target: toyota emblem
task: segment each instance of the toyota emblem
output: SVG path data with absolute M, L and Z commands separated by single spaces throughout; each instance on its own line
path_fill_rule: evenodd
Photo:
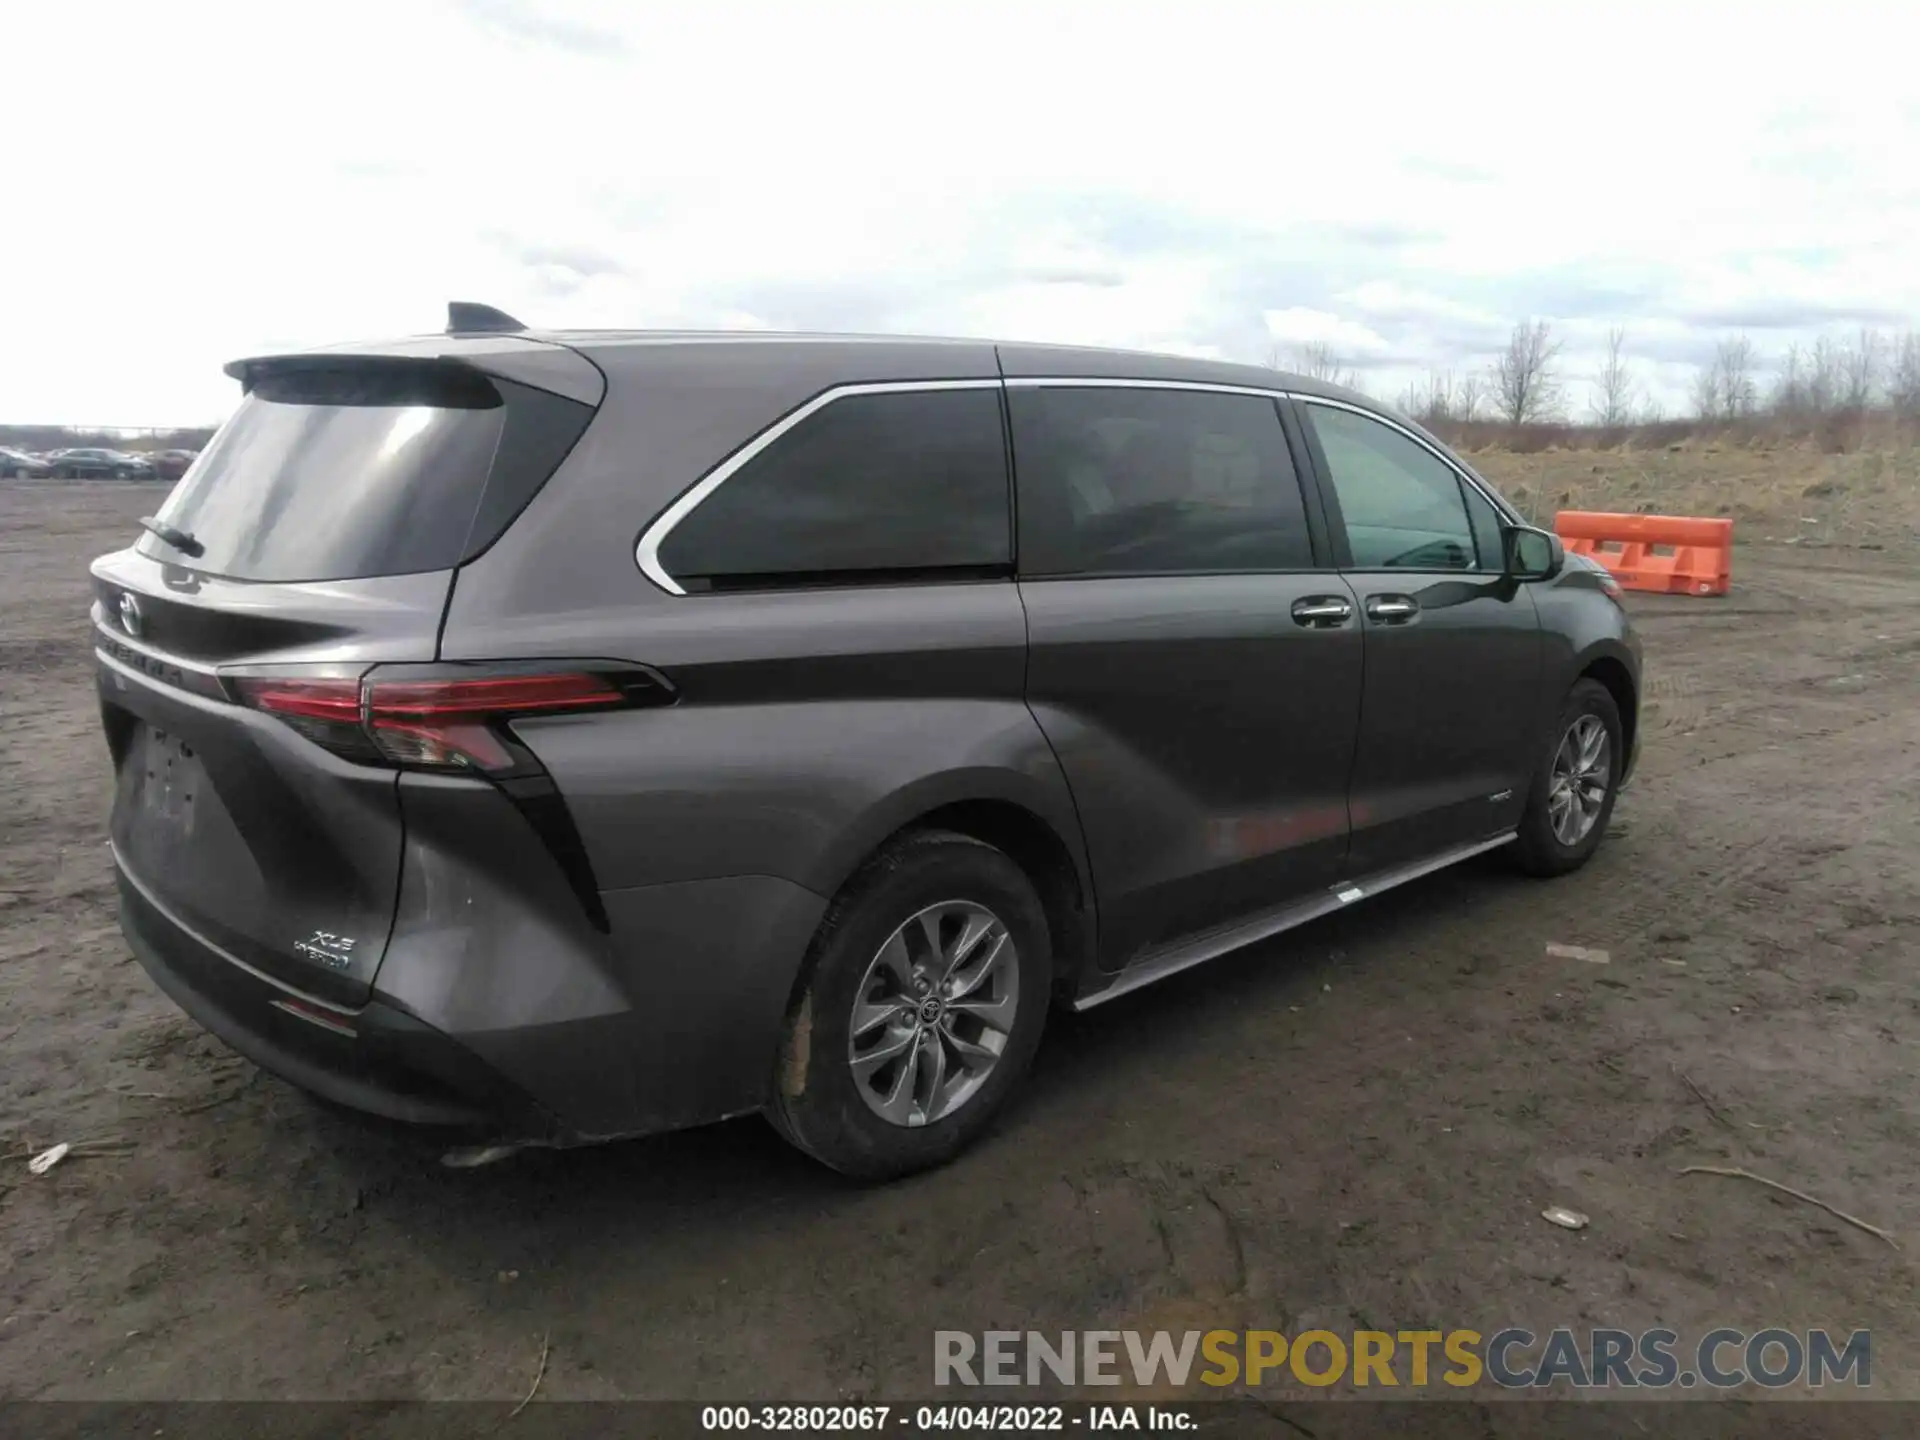
M 142 634 L 144 623 L 142 609 L 135 595 L 131 593 L 123 593 L 118 602 L 118 615 L 123 629 L 131 636 L 138 638 Z

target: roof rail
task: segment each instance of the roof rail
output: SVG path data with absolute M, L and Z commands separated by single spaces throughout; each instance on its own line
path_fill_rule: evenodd
M 472 333 L 507 333 L 524 331 L 527 327 L 521 322 L 495 307 L 473 302 L 451 301 L 448 306 L 447 334 Z

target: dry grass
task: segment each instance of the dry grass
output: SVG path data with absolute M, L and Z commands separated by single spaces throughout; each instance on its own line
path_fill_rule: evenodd
M 1920 414 L 1886 409 L 1838 410 L 1815 414 L 1760 413 L 1735 419 L 1671 419 L 1611 427 L 1562 421 L 1534 422 L 1517 426 L 1493 418 L 1467 421 L 1416 415 L 1429 428 L 1456 447 L 1467 450 L 1497 448 L 1524 454 L 1549 450 L 1665 450 L 1675 446 L 1716 444 L 1742 448 L 1809 446 L 1823 453 L 1905 449 L 1920 445 Z
M 1738 538 L 1907 548 L 1920 543 L 1920 445 L 1892 437 L 1885 447 L 1826 454 L 1817 442 L 1780 443 L 1758 436 L 1745 442 L 1703 436 L 1655 449 L 1547 449 L 1523 454 L 1501 447 L 1464 451 L 1475 466 L 1536 522 L 1549 523 L 1556 510 L 1571 509 L 1732 516 Z

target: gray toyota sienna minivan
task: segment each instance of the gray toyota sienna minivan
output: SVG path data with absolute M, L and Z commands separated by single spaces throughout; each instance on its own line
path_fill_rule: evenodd
M 98 693 L 117 783 L 110 830 L 126 938 L 156 983 L 194 1018 L 260 1065 L 343 1105 L 509 1143 L 576 1144 L 762 1111 L 799 1147 L 845 1173 L 885 1177 L 943 1161 L 980 1133 L 1022 1080 L 1053 1005 L 1083 1009 L 1496 846 L 1534 875 L 1571 871 L 1595 851 L 1635 751 L 1640 651 L 1609 576 L 1529 526 L 1469 467 L 1423 430 L 1351 391 L 1249 366 L 1093 350 L 903 338 L 530 331 L 489 307 L 455 305 L 448 334 L 236 361 L 245 399 L 130 547 L 93 563 Z

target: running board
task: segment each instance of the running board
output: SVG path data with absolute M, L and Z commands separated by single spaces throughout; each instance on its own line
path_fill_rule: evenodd
M 1510 830 L 1493 837 L 1452 848 L 1425 859 L 1390 869 L 1358 881 L 1344 882 L 1238 922 L 1141 953 L 1104 988 L 1077 997 L 1071 1004 L 1072 1011 L 1083 1011 L 1230 952 L 1271 937 L 1378 894 L 1508 843 L 1517 832 Z

